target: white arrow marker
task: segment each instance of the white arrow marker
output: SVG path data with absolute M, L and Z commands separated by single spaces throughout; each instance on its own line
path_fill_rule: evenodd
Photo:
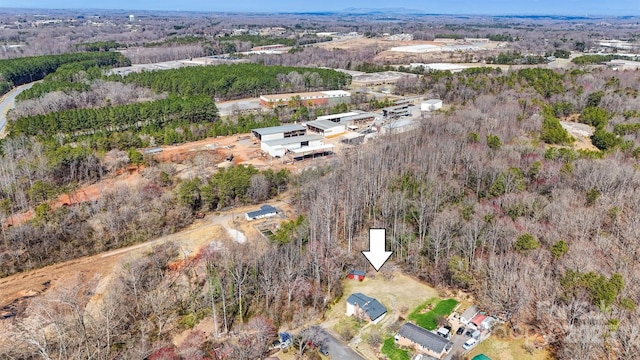
M 383 266 L 388 259 L 392 253 L 391 251 L 385 251 L 385 229 L 370 229 L 370 242 L 369 251 L 362 251 L 363 254 L 371 264 L 377 272 Z

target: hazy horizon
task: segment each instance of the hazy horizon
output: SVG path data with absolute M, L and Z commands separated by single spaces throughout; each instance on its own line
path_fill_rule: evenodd
M 250 12 L 338 12 L 350 9 L 406 9 L 423 13 L 461 15 L 526 15 L 587 16 L 640 16 L 640 5 L 637 0 L 622 0 L 611 2 L 588 0 L 581 1 L 571 0 L 560 2 L 549 0 L 533 0 L 525 2 L 502 0 L 483 2 L 464 0 L 450 3 L 436 2 L 426 2 L 415 0 L 399 0 L 392 2 L 377 0 L 348 2 L 336 0 L 327 0 L 321 4 L 316 2 L 301 2 L 289 0 L 273 1 L 236 0 L 230 3 L 202 3 L 202 1 L 190 0 L 175 1 L 159 0 L 154 1 L 144 0 L 134 2 L 121 0 L 115 0 L 87 6 L 87 1 L 71 0 L 26 0 L 10 4 L 0 4 L 0 8 L 101 10 L 154 11 Z

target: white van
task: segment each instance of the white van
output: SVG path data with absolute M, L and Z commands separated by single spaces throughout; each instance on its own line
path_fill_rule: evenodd
M 474 338 L 470 338 L 462 345 L 463 349 L 467 350 L 474 346 L 477 342 L 478 341 Z

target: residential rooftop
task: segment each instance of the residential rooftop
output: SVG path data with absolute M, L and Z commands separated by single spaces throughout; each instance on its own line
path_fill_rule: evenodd
M 446 339 L 436 334 L 414 324 L 410 323 L 406 323 L 401 328 L 398 334 L 403 337 L 408 339 L 418 344 L 424 348 L 429 349 L 436 353 L 440 353 L 452 346 L 452 343 Z
M 351 304 L 355 304 L 367 314 L 372 321 L 374 321 L 387 312 L 387 309 L 377 300 L 373 298 L 367 296 L 361 293 L 354 293 L 348 297 L 347 302 Z

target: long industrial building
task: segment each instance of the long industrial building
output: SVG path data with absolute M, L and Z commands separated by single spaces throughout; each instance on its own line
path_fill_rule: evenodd
M 283 157 L 288 151 L 292 152 L 295 156 L 301 156 L 312 153 L 330 151 L 334 146 L 330 144 L 324 144 L 324 141 L 322 137 L 317 135 L 306 135 L 302 136 L 298 136 L 280 139 L 264 141 L 261 142 L 261 150 L 273 157 Z
M 300 101 L 302 105 L 308 105 L 317 106 L 321 105 L 334 106 L 344 103 L 348 104 L 351 103 L 351 93 L 341 90 L 332 90 L 328 91 L 309 92 L 299 93 L 275 94 L 260 96 L 260 103 L 262 107 L 269 108 L 284 106 L 288 106 L 290 101 Z
M 288 125 L 277 126 L 264 128 L 252 129 L 253 136 L 262 141 L 265 141 L 292 137 L 306 135 L 306 127 L 298 124 L 290 124 Z
M 307 129 L 309 132 L 316 133 L 324 137 L 330 137 L 342 134 L 346 131 L 345 125 L 331 121 L 322 119 L 311 121 L 306 123 Z

